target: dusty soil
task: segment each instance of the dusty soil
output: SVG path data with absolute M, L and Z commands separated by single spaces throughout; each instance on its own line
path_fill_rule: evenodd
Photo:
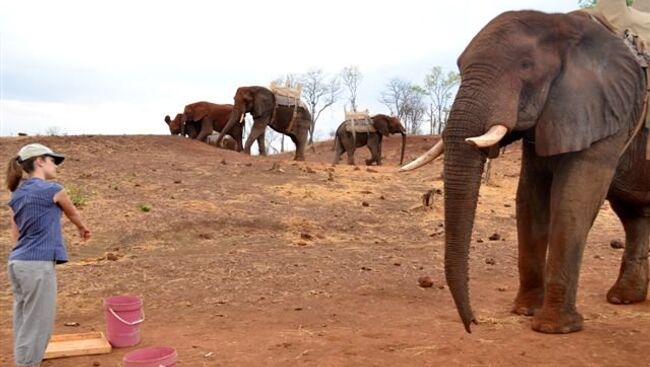
M 471 254 L 471 290 L 473 307 L 480 321 L 471 334 L 465 333 L 445 285 L 443 269 L 443 215 L 441 194 L 434 194 L 432 208 L 422 208 L 422 194 L 431 189 L 442 189 L 440 162 L 410 174 L 395 174 L 400 137 L 389 138 L 384 145 L 385 167 L 330 166 L 332 142 L 320 143 L 307 152 L 305 163 L 292 163 L 290 154 L 268 157 L 254 157 L 217 149 L 199 142 L 168 136 L 84 136 L 78 137 L 0 138 L 0 160 L 4 163 L 23 144 L 38 140 L 69 156 L 60 170 L 60 182 L 86 203 L 81 212 L 94 233 L 91 241 L 82 243 L 69 222 L 64 227 L 71 262 L 58 267 L 59 293 L 55 334 L 104 330 L 102 299 L 114 295 L 131 294 L 143 297 L 146 314 L 140 346 L 169 345 L 178 349 L 179 366 L 281 365 L 334 366 L 419 366 L 423 365 L 470 366 L 538 365 L 549 366 L 617 366 L 648 365 L 650 310 L 648 302 L 618 307 L 605 302 L 605 294 L 616 278 L 622 250 L 609 247 L 610 240 L 623 238 L 622 226 L 605 203 L 590 236 L 582 268 L 578 306 L 586 318 L 584 331 L 567 335 L 544 335 L 531 331 L 529 318 L 508 313 L 517 289 L 516 240 L 514 206 L 520 151 L 514 146 L 493 164 L 492 182 L 482 188 Z M 4 260 L 0 265 L 0 366 L 11 366 L 11 298 Z M 49 360 L 43 366 L 119 366 L 123 354 L 136 348 L 124 348 L 105 355 Z M 438 137 L 409 137 L 406 157 L 414 158 L 434 143 Z M 5 259 L 10 250 L 6 205 L 0 210 L 0 257 Z M 434 286 L 420 288 L 418 278 L 429 276 Z M 367 149 L 358 151 L 357 163 L 367 156 Z M 7 202 L 10 193 L 1 190 L 0 201 Z M 65 327 L 64 322 L 79 322 L 79 327 Z M 117 256 L 117 261 L 107 260 L 107 252 Z M 488 240 L 496 232 L 500 240 Z

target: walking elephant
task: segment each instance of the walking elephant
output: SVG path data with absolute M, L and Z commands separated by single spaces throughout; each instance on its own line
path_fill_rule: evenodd
M 245 113 L 249 113 L 253 116 L 254 122 L 244 147 L 246 153 L 250 154 L 250 148 L 254 140 L 263 135 L 267 126 L 290 137 L 296 147 L 294 160 L 304 160 L 304 152 L 311 121 L 311 116 L 308 110 L 303 106 L 299 106 L 295 109 L 296 115 L 294 117 L 294 107 L 277 105 L 275 96 L 271 90 L 260 86 L 246 86 L 237 89 L 234 99 L 234 106 L 228 122 L 218 137 L 219 141 L 244 118 Z
M 607 300 L 614 304 L 640 302 L 646 300 L 648 284 L 648 244 L 650 232 L 650 160 L 645 160 L 649 130 L 642 127 L 647 97 L 647 77 L 637 59 L 620 36 L 613 33 L 594 17 L 581 11 L 564 14 L 548 14 L 532 11 L 504 12 L 487 24 L 473 39 L 457 60 L 462 81 L 452 106 L 442 141 L 422 157 L 403 169 L 417 168 L 444 152 L 445 274 L 455 304 L 467 331 L 475 320 L 470 304 L 468 289 L 468 257 L 483 167 L 487 156 L 494 156 L 499 147 L 519 139 L 523 140 L 521 171 L 516 198 L 516 217 L 518 237 L 519 289 L 514 301 L 513 313 L 531 316 L 533 330 L 548 333 L 566 333 L 582 330 L 583 318 L 575 307 L 580 266 L 587 236 L 602 203 L 607 198 L 623 224 L 626 234 L 626 243 L 618 278 L 607 294 Z
M 366 165 L 371 165 L 374 161 L 377 165 L 381 165 L 382 145 L 382 139 L 387 136 L 398 133 L 402 135 L 400 159 L 400 166 L 403 162 L 406 136 L 406 131 L 397 117 L 380 114 L 370 117 L 370 124 L 366 125 L 360 121 L 353 125 L 348 120 L 340 124 L 336 131 L 335 140 L 335 153 L 334 164 L 338 163 L 342 154 L 347 151 L 348 164 L 355 165 L 354 158 L 355 149 L 367 145 L 372 157 L 366 161 Z

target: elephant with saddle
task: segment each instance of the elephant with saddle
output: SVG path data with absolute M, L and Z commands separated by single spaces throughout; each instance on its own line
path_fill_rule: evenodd
M 276 96 L 271 90 L 260 86 L 245 86 L 237 89 L 234 99 L 234 105 L 228 121 L 218 137 L 218 141 L 243 121 L 246 113 L 250 113 L 255 120 L 244 147 L 244 151 L 249 154 L 252 143 L 264 134 L 266 127 L 270 126 L 273 130 L 289 136 L 296 146 L 294 160 L 304 161 L 304 152 L 311 121 L 311 115 L 305 105 L 300 101 L 293 102 L 280 96 Z
M 382 114 L 378 114 L 373 116 L 360 119 L 349 119 L 340 124 L 336 131 L 335 140 L 335 156 L 333 164 L 337 164 L 340 160 L 341 155 L 347 151 L 347 163 L 354 166 L 354 155 L 356 148 L 362 147 L 367 145 L 372 157 L 366 160 L 366 165 L 371 165 L 374 161 L 377 165 L 381 165 L 382 153 L 382 139 L 392 134 L 401 134 L 402 138 L 401 144 L 400 165 L 402 164 L 405 150 L 406 131 L 398 118 L 393 116 L 389 116 Z
M 476 321 L 470 303 L 468 285 L 469 276 L 468 259 L 485 158 L 498 156 L 499 148 L 517 140 L 522 140 L 521 170 L 516 199 L 516 222 L 518 237 L 519 288 L 512 308 L 513 313 L 532 317 L 532 329 L 545 333 L 568 333 L 583 329 L 583 318 L 576 308 L 579 273 L 588 234 L 605 199 L 622 222 L 626 237 L 618 278 L 607 292 L 606 300 L 614 304 L 642 303 L 647 297 L 649 276 L 648 247 L 650 232 L 650 169 L 649 132 L 645 125 L 649 84 L 647 66 L 650 56 L 634 46 L 637 40 L 612 31 L 599 16 L 580 11 L 563 14 L 550 14 L 534 11 L 514 11 L 501 14 L 486 25 L 473 39 L 458 58 L 461 82 L 440 142 L 424 155 L 401 170 L 415 169 L 444 153 L 445 273 L 448 285 L 466 330 Z M 644 19 L 650 23 L 649 14 Z

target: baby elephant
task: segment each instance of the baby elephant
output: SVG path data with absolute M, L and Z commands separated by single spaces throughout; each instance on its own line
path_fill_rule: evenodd
M 371 158 L 366 160 L 366 165 L 371 165 L 374 161 L 377 165 L 381 165 L 382 145 L 382 137 L 397 133 L 402 135 L 401 151 L 400 156 L 400 165 L 402 164 L 405 150 L 406 131 L 397 117 L 378 114 L 373 116 L 368 120 L 345 121 L 337 128 L 335 139 L 335 153 L 334 164 L 338 163 L 342 154 L 347 151 L 348 160 L 348 164 L 354 165 L 354 153 L 356 148 L 367 145 L 371 154 Z

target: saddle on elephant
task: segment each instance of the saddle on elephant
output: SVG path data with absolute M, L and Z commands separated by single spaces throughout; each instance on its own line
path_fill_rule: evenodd
M 371 133 L 376 131 L 372 123 L 368 110 L 367 109 L 364 111 L 350 111 L 352 112 L 345 111 L 345 118 L 344 122 L 345 130 L 349 132 L 358 133 Z
M 299 83 L 296 87 L 282 86 L 274 82 L 272 82 L 269 89 L 271 90 L 275 97 L 275 107 L 272 116 L 271 121 L 275 121 L 277 107 L 287 107 L 293 109 L 293 115 L 286 130 L 288 132 L 292 130 L 294 125 L 294 122 L 297 116 L 298 108 L 301 108 L 307 111 L 307 106 L 301 99 L 301 91 L 302 87 Z

